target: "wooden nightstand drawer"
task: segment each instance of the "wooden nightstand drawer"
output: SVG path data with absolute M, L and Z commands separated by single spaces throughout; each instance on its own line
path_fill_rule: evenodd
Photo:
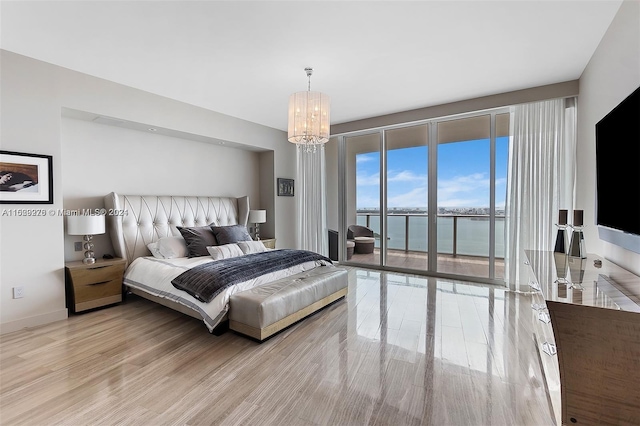
M 73 312 L 78 312 L 90 309 L 120 302 L 122 301 L 122 285 L 125 263 L 124 259 L 112 259 L 110 260 L 97 260 L 94 264 L 86 265 L 79 261 L 66 263 L 67 306 Z
M 88 265 L 84 268 L 70 268 L 73 283 L 76 288 L 86 285 L 108 282 L 108 281 L 115 280 L 122 277 L 123 269 L 121 265 L 114 264 L 110 265 L 102 265 L 98 263 L 92 265 Z
M 112 296 L 119 296 L 121 302 L 122 290 L 122 280 L 114 279 L 116 280 L 104 281 L 100 281 L 93 283 L 89 283 L 77 285 L 74 284 L 74 297 L 76 305 L 80 303 Z

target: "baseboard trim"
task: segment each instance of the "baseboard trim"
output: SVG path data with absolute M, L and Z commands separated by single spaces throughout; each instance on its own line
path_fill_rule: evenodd
M 68 318 L 68 311 L 65 307 L 65 309 L 25 318 L 0 324 L 0 335 L 9 333 L 27 328 L 43 325 L 58 321 L 63 320 Z

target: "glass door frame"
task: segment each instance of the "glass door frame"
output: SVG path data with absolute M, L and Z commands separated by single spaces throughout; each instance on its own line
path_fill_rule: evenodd
M 338 180 L 339 230 L 340 253 L 339 262 L 345 264 L 350 264 L 379 269 L 384 269 L 383 265 L 386 265 L 386 251 L 387 247 L 386 238 L 386 214 L 382 214 L 387 205 L 386 195 L 386 153 L 380 150 L 386 145 L 384 138 L 384 128 L 378 128 L 376 129 L 370 129 L 338 135 L 338 170 L 339 176 Z M 347 240 L 346 235 L 348 226 L 346 216 L 347 216 L 346 165 L 346 139 L 361 136 L 373 135 L 378 134 L 380 142 L 379 148 L 380 156 L 379 168 L 380 174 L 379 194 L 380 202 L 379 206 L 380 210 L 380 261 L 379 265 L 360 263 L 346 260 L 346 254 L 347 250 L 346 245 Z

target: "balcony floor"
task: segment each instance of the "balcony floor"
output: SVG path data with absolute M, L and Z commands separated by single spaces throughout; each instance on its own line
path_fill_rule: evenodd
M 438 268 L 437 272 L 441 273 L 461 275 L 473 277 L 489 277 L 489 259 L 485 257 L 459 255 L 455 256 L 446 254 L 438 254 Z M 424 252 L 388 249 L 387 254 L 387 266 L 407 269 L 422 270 L 427 270 L 428 258 L 428 254 Z M 380 265 L 380 251 L 377 247 L 372 254 L 361 254 L 355 253 L 349 261 L 371 265 Z M 495 274 L 498 279 L 504 277 L 504 259 L 496 259 L 495 264 Z

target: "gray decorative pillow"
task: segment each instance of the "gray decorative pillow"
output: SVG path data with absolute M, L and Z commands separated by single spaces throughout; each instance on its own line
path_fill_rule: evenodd
M 218 245 L 216 238 L 210 226 L 203 226 L 201 227 L 177 227 L 185 241 L 187 245 L 188 255 L 189 258 L 204 256 L 209 256 L 209 253 L 206 247 Z
M 211 229 L 219 245 L 229 244 L 236 243 L 240 241 L 253 241 L 245 225 L 232 225 L 230 226 L 211 226 Z

